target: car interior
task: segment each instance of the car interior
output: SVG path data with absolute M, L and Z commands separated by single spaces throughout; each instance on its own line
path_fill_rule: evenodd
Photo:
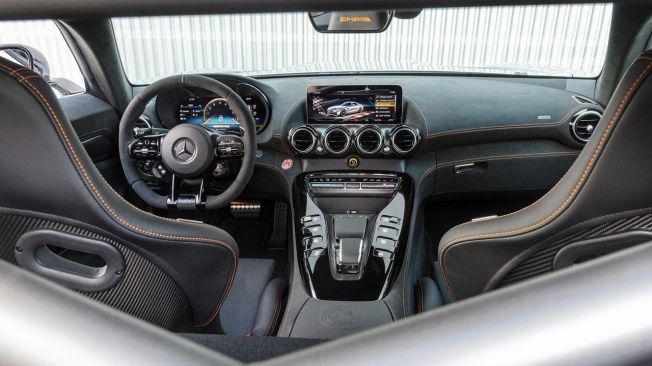
M 652 77 L 652 5 L 641 2 L 594 3 L 470 1 L 465 2 L 313 1 L 174 1 L 10 2 L 0 6 L 0 251 L 2 343 L 7 364 L 77 364 L 98 363 L 231 364 L 258 362 L 285 364 L 440 364 L 480 364 L 485 354 L 488 364 L 647 364 L 652 358 L 647 342 L 652 331 L 641 306 L 651 304 L 648 242 L 652 241 L 652 174 L 647 157 L 652 157 L 652 103 Z M 600 336 L 591 352 L 579 345 L 588 335 Z M 640 327 L 624 343 L 625 325 Z M 28 352 L 36 343 L 48 352 Z M 549 332 L 556 345 L 542 343 Z

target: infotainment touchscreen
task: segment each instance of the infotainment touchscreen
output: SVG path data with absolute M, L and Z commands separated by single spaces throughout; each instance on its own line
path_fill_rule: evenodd
M 349 124 L 400 124 L 402 120 L 402 90 L 400 86 L 394 85 L 353 85 L 343 86 L 308 86 L 307 101 L 308 123 Z

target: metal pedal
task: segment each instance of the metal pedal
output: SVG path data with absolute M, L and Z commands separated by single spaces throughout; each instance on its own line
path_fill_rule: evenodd
M 229 206 L 232 217 L 236 219 L 255 219 L 259 217 L 261 209 L 261 203 L 256 201 L 232 201 Z

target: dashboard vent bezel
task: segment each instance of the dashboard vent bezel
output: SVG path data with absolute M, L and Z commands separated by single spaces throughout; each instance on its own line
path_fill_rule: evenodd
M 592 104 L 596 105 L 597 103 L 593 100 L 585 96 L 574 94 L 576 95 L 572 95 L 572 97 L 576 102 L 584 104 Z
M 412 152 L 417 148 L 419 141 L 420 136 L 418 132 L 414 129 L 410 127 L 406 126 L 399 126 L 392 131 L 390 136 L 390 140 L 391 146 L 394 151 L 399 154 L 404 155 L 408 154 Z M 412 136 L 413 142 L 412 146 L 408 149 L 404 149 L 397 144 L 396 139 L 399 134 L 404 132 L 407 132 Z
M 382 131 L 377 128 L 373 126 L 367 126 L 361 128 L 356 132 L 356 136 L 355 140 L 357 149 L 361 154 L 366 155 L 372 155 L 377 153 L 383 148 L 384 142 L 384 137 Z M 377 146 L 372 149 L 365 149 L 361 140 L 364 134 L 368 133 L 375 134 L 378 138 Z
M 315 132 L 312 128 L 305 126 L 301 126 L 291 131 L 289 138 L 290 144 L 295 151 L 300 154 L 308 154 L 312 152 L 317 144 L 317 136 Z M 297 147 L 297 133 L 304 132 L 309 134 L 312 141 L 308 147 L 304 149 Z
M 576 140 L 582 143 L 587 143 L 594 132 L 597 125 L 602 117 L 602 112 L 592 109 L 583 109 L 574 115 L 569 125 L 572 137 Z M 582 122 L 582 120 L 590 116 L 594 122 L 590 131 L 588 131 L 588 137 L 585 131 L 579 131 L 580 128 L 586 128 L 582 127 L 582 123 L 577 122 Z
M 322 140 L 322 144 L 325 150 L 331 154 L 336 155 L 341 155 L 346 153 L 349 151 L 351 144 L 351 138 L 349 130 L 343 127 L 339 126 L 333 126 L 326 130 L 323 135 Z M 337 132 L 342 133 L 345 137 L 345 142 L 343 148 L 339 150 L 333 149 L 330 145 L 329 138 L 332 134 Z

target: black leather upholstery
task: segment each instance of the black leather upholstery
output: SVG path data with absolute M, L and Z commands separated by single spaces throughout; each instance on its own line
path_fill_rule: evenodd
M 193 326 L 207 326 L 213 322 L 232 285 L 238 262 L 238 250 L 234 239 L 223 231 L 215 227 L 160 218 L 135 208 L 112 190 L 99 173 L 87 155 L 49 86 L 33 72 L 0 58 L 0 169 L 2 176 L 0 180 L 0 209 L 3 214 L 19 216 L 28 220 L 40 219 L 52 223 L 85 230 L 106 238 L 132 251 L 170 278 L 169 282 L 181 290 L 192 311 Z M 138 297 L 134 294 L 124 293 L 129 304 L 122 309 L 138 316 L 138 308 L 149 306 L 156 298 Z M 13 239 L 4 239 L 0 246 L 3 251 L 14 246 Z M 109 289 L 99 300 L 117 297 L 114 289 Z M 17 228 L 5 225 L 0 231 L 9 232 Z M 137 272 L 139 268 L 130 268 L 127 261 L 126 273 Z
M 252 258 L 242 258 L 240 262 L 232 290 L 219 315 L 222 329 L 226 335 L 236 336 L 253 335 L 260 336 L 273 335 L 281 313 L 285 284 L 283 278 L 274 278 L 275 263 L 272 259 Z
M 575 233 L 619 220 L 643 215 L 652 209 L 652 170 L 649 163 L 652 158 L 652 124 L 649 119 L 652 114 L 652 82 L 648 76 L 652 71 L 652 53 L 646 53 L 639 57 L 631 66 L 621 81 L 591 139 L 570 169 L 552 190 L 535 203 L 517 212 L 489 220 L 463 224 L 448 231 L 440 241 L 438 255 L 445 286 L 454 299 L 462 299 L 496 288 L 517 267 L 543 248 L 552 251 L 553 256 L 564 247 L 550 244 L 563 238 L 570 238 L 563 243 L 571 244 Z M 546 271 L 553 271 L 553 260 L 539 264 Z M 636 230 L 638 225 L 630 225 Z
M 442 306 L 444 302 L 439 288 L 434 280 L 428 277 L 422 277 L 417 281 L 416 294 L 416 313 L 421 313 Z

